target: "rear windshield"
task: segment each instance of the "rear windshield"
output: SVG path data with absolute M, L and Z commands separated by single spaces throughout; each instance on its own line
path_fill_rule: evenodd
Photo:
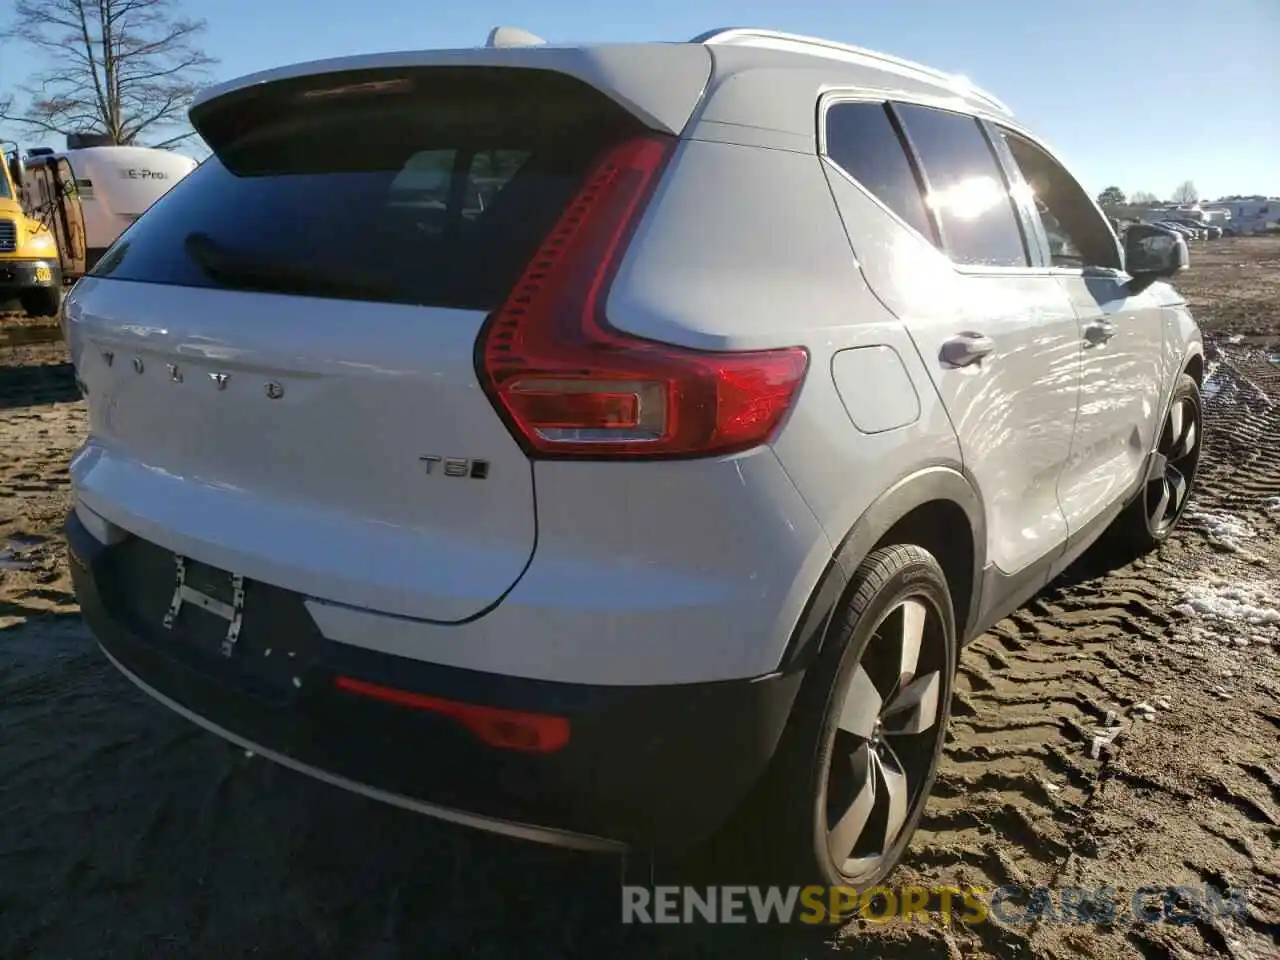
M 571 78 L 542 71 L 467 69 L 348 75 L 276 85 L 231 99 L 215 113 L 195 119 L 217 152 L 155 204 L 93 268 L 93 276 L 152 283 L 488 310 L 499 305 L 577 188 L 592 160 L 606 145 L 634 129 L 636 121 L 597 91 Z

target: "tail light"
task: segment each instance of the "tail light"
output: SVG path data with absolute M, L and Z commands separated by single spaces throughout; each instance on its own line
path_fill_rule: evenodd
M 650 341 L 610 328 L 604 313 L 605 297 L 636 223 L 676 142 L 671 138 L 649 134 L 623 142 L 604 153 L 537 252 L 501 308 L 490 318 L 476 351 L 480 381 L 517 441 L 533 457 L 612 458 L 668 458 L 727 454 L 756 446 L 768 440 L 790 405 L 807 369 L 808 354 L 800 347 L 754 352 L 707 352 Z

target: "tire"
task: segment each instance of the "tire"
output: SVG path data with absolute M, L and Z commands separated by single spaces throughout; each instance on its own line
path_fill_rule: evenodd
M 1116 521 L 1113 532 L 1118 547 L 1131 555 L 1139 555 L 1150 551 L 1168 539 L 1181 519 L 1194 489 L 1203 442 L 1203 405 L 1200 389 L 1194 378 L 1184 373 L 1179 378 L 1166 413 L 1155 453 L 1148 462 L 1141 491 Z
M 51 287 L 23 291 L 19 296 L 19 301 L 24 311 L 28 316 L 33 318 L 57 316 L 61 303 L 61 290 Z
M 738 815 L 706 851 L 703 866 L 721 883 L 729 881 L 770 885 L 844 887 L 862 891 L 881 883 L 900 861 L 919 822 L 932 787 L 945 737 L 958 650 L 953 608 L 944 573 L 934 556 L 917 546 L 900 545 L 877 549 L 862 562 L 833 617 L 823 648 L 806 676 L 787 728 L 766 774 Z M 910 667 L 912 646 L 919 658 Z M 888 830 L 891 815 L 899 829 Z M 862 819 L 862 831 L 851 830 Z

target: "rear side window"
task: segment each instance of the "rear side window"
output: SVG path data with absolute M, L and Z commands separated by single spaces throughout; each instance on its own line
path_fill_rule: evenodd
M 983 130 L 973 117 L 916 105 L 902 104 L 894 106 L 922 165 L 928 185 L 928 204 L 938 221 L 945 247 L 955 263 L 992 266 L 1028 266 L 1029 260 L 1021 228 L 1007 182 Z
M 834 104 L 827 110 L 825 131 L 827 156 L 911 227 L 936 243 L 937 239 L 926 209 L 920 186 L 902 142 L 884 103 L 847 102 Z
M 529 70 L 424 69 L 391 77 L 363 74 L 294 81 L 233 97 L 215 113 L 196 118 L 217 152 L 160 199 L 95 266 L 92 275 L 143 282 L 484 310 L 498 307 L 573 195 L 599 151 L 637 128 L 637 121 L 591 87 L 564 76 Z

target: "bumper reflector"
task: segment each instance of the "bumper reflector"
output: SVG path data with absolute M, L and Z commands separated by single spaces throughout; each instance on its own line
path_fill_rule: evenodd
M 337 676 L 334 682 L 337 689 L 385 702 L 444 715 L 458 721 L 483 742 L 491 747 L 528 752 L 553 752 L 562 748 L 569 740 L 569 721 L 565 718 L 463 703 L 388 687 L 345 676 Z

